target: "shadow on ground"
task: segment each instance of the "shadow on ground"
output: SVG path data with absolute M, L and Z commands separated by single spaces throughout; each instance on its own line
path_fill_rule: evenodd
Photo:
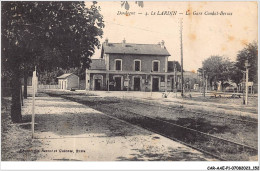
M 133 128 L 129 125 L 121 122 L 114 119 L 101 114 L 95 113 L 70 113 L 64 114 L 44 114 L 36 115 L 35 120 L 36 123 L 35 128 L 35 133 L 46 132 L 50 132 L 57 135 L 62 136 L 68 136 L 87 134 L 96 134 L 96 136 L 104 136 L 109 137 L 122 136 L 145 135 L 149 134 L 145 131 L 133 131 Z M 26 129 L 31 129 L 31 125 L 30 124 L 26 125 L 20 125 L 21 128 Z M 31 115 L 25 115 L 23 120 L 31 120 Z
M 21 152 L 21 150 L 25 150 L 32 149 L 37 147 L 41 147 L 42 143 L 41 141 L 37 140 L 35 140 L 32 144 L 31 137 L 31 131 L 29 130 L 22 129 L 17 125 L 21 124 L 14 124 L 11 120 L 10 112 L 11 106 L 11 98 L 1 98 L 1 161 L 33 161 L 37 160 L 37 157 L 35 153 L 24 152 Z M 24 123 L 27 120 L 23 120 Z
M 196 153 L 187 151 L 187 149 L 183 149 L 180 147 L 179 147 L 175 149 L 169 147 L 169 151 L 165 153 L 159 152 L 153 152 L 149 150 L 139 149 L 132 149 L 132 150 L 134 153 L 129 157 L 119 157 L 118 156 L 117 161 L 159 161 L 184 161 L 182 160 L 189 161 L 206 161 L 205 158 L 202 158 L 200 153 Z
M 168 122 L 183 126 L 193 129 L 195 129 L 202 132 L 207 133 L 213 134 L 218 133 L 222 133 L 229 132 L 230 130 L 230 128 L 226 125 L 218 125 L 214 124 L 209 121 L 208 121 L 204 118 L 199 117 L 195 118 L 188 118 L 184 117 L 186 118 L 179 118 L 176 120 L 165 119 L 165 118 L 162 120 L 168 121 Z M 163 118 L 159 118 L 157 119 L 161 119 Z

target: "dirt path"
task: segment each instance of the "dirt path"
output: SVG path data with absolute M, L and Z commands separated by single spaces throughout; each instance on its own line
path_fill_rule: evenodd
M 4 125 L 5 129 L 2 128 L 2 151 L 4 154 L 2 160 L 39 160 L 43 161 L 56 160 L 66 160 L 73 161 L 77 160 L 92 161 L 117 161 L 134 160 L 134 161 L 143 160 L 182 161 L 180 160 L 194 161 L 215 160 L 195 150 L 156 134 L 141 128 L 108 116 L 100 112 L 75 102 L 73 102 L 56 97 L 36 97 L 36 118 L 35 135 L 37 139 L 31 140 L 31 130 L 30 125 L 22 124 L 14 124 L 8 127 L 9 123 Z M 31 116 L 31 97 L 25 103 L 23 110 L 23 120 L 30 120 Z M 8 116 L 8 110 L 1 115 Z M 9 119 L 6 116 L 2 123 Z
M 181 111 L 180 113 L 175 111 L 166 110 L 163 105 L 151 106 L 142 103 L 138 105 L 138 101 L 127 100 L 113 97 L 88 96 L 85 94 L 72 94 L 65 92 L 63 94 L 54 92 L 49 92 L 50 96 L 59 97 L 80 103 L 106 113 L 111 116 L 119 118 L 126 121 L 157 133 L 175 138 L 183 142 L 195 144 L 205 150 L 206 149 L 214 154 L 217 153 L 225 159 L 223 160 L 240 160 L 244 161 L 251 160 L 257 160 L 257 152 L 244 150 L 241 148 L 240 150 L 232 143 L 228 145 L 219 141 L 213 141 L 204 136 L 200 137 L 196 134 L 191 134 L 185 130 L 181 130 L 171 125 L 150 119 L 145 117 L 146 116 L 154 118 L 159 118 L 167 121 L 173 123 L 198 130 L 208 134 L 214 135 L 231 141 L 249 145 L 257 148 L 257 125 L 253 125 L 239 122 L 233 122 L 233 120 L 227 120 L 225 119 L 221 121 L 217 118 L 205 116 L 204 118 L 198 117 L 188 111 Z M 193 137 L 197 137 L 195 142 Z M 133 112 L 126 112 L 131 111 Z

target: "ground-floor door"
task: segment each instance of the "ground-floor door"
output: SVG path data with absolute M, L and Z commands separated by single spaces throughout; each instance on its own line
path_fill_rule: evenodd
M 64 89 L 67 90 L 67 81 L 64 81 Z
M 141 89 L 140 85 L 141 85 L 140 81 L 141 83 L 141 79 L 137 77 L 138 78 L 134 78 L 134 91 L 140 91 Z
M 153 78 L 152 83 L 152 91 L 159 91 L 159 78 Z
M 66 81 L 61 81 L 61 89 L 66 90 Z
M 94 89 L 97 90 L 101 90 L 101 79 L 95 79 L 95 85 Z
M 116 91 L 120 91 L 121 89 L 121 79 L 123 78 L 119 77 L 115 77 L 115 86 L 114 84 L 115 88 L 114 90 Z

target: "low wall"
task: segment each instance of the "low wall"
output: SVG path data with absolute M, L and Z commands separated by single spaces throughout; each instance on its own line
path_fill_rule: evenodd
M 38 85 L 38 89 L 59 89 L 59 85 Z

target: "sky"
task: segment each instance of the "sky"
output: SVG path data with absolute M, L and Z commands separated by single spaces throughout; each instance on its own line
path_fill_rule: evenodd
M 139 7 L 133 2 L 129 2 L 130 8 L 127 12 L 136 13 L 133 15 L 118 15 L 118 11 L 122 12 L 126 12 L 119 1 L 113 2 L 97 2 L 101 9 L 100 13 L 104 16 L 105 25 L 103 38 L 99 40 L 103 43 L 107 37 L 110 43 L 120 43 L 124 38 L 127 43 L 156 44 L 164 40 L 167 49 L 171 55 L 168 60 L 175 60 L 180 61 L 180 21 L 183 20 L 183 31 L 182 33 L 184 70 L 195 71 L 202 66 L 202 61 L 213 55 L 218 55 L 230 58 L 231 61 L 235 61 L 238 51 L 244 48 L 247 44 L 257 40 L 258 36 L 257 2 L 168 2 L 152 2 L 144 1 L 144 8 Z M 150 15 L 153 14 L 158 14 L 158 10 L 160 14 L 164 11 L 177 11 L 177 15 Z M 99 58 L 101 53 L 98 48 L 92 58 Z M 219 15 L 206 15 L 206 13 L 212 13 L 213 11 Z M 226 15 L 220 15 L 222 10 Z M 87 7 L 91 2 L 86 2 Z M 186 15 L 186 12 L 190 13 L 192 15 Z M 146 11 L 148 15 L 145 15 Z M 227 15 L 231 13 L 233 15 Z

